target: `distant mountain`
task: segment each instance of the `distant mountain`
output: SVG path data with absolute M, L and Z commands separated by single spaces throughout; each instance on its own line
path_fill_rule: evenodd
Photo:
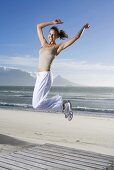
M 3 85 L 8 86 L 34 86 L 35 84 L 35 79 L 36 81 L 35 74 L 32 74 L 28 72 L 24 71 L 14 68 L 0 67 L 0 86 L 5 86 Z M 79 84 L 76 84 L 71 82 L 66 79 L 65 79 L 59 75 L 54 79 L 52 87 L 53 86 L 79 86 Z
M 59 75 L 54 79 L 53 86 L 79 86 L 79 84 L 73 83 L 66 79 L 65 79 Z
M 4 85 L 11 86 L 9 85 L 20 86 L 31 86 L 35 84 L 35 78 L 33 76 L 32 77 L 30 73 L 17 69 L 13 68 L 0 67 L 0 86 Z

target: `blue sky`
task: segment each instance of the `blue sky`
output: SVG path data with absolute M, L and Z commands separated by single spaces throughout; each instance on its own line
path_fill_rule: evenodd
M 74 82 L 85 85 L 114 86 L 114 21 L 114 0 L 59 0 L 56 1 L 50 0 L 0 0 L 0 65 L 2 66 L 15 67 L 26 70 L 26 71 L 35 72 L 37 71 L 38 55 L 38 50 L 41 46 L 37 36 L 36 25 L 41 22 L 46 21 L 50 21 L 59 18 L 65 23 L 61 25 L 58 25 L 60 29 L 64 30 L 68 33 L 70 38 L 74 36 L 86 22 L 90 23 L 90 29 L 85 31 L 81 38 L 71 46 L 67 49 L 62 52 L 56 59 L 53 64 L 52 69 L 55 76 L 59 74 L 64 77 Z M 44 28 L 46 38 L 50 27 Z

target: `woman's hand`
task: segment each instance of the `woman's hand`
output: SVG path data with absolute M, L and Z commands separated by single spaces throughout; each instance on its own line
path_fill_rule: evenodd
M 53 24 L 62 24 L 63 22 L 59 19 L 57 19 L 53 21 Z
M 84 28 L 87 29 L 91 26 L 87 23 L 87 24 L 84 25 Z

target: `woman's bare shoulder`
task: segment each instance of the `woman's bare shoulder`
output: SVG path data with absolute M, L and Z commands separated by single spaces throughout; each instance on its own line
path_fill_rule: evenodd
M 63 43 L 58 43 L 60 44 L 56 44 L 55 47 L 58 49 L 61 45 Z

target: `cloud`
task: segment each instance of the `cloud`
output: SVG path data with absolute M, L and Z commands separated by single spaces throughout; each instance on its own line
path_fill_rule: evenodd
M 69 80 L 75 83 L 78 83 L 82 85 L 102 86 L 114 86 L 114 65 L 106 65 L 99 63 L 89 63 L 85 61 L 79 61 L 72 59 L 61 59 L 57 58 L 57 59 L 53 61 L 52 68 L 53 74 L 54 72 L 54 77 L 58 75 L 60 75 Z M 0 64 L 3 66 L 9 66 L 18 68 L 31 72 L 31 74 L 35 76 L 37 71 L 38 64 L 38 60 L 37 56 L 36 58 L 30 55 L 17 55 L 15 56 L 0 56 Z
M 80 71 L 85 70 L 91 70 L 89 71 L 93 70 L 100 71 L 98 70 L 105 71 L 114 71 L 114 65 L 106 65 L 98 63 L 88 63 L 85 61 L 81 61 L 77 62 L 76 60 L 70 59 L 60 59 L 54 63 L 54 67 L 56 67 L 56 69 L 61 68 L 65 68 L 73 70 L 71 71 L 76 70 L 74 71 L 79 70 L 77 71 L 82 70 Z
M 75 83 L 77 83 L 81 85 L 98 86 L 113 86 L 114 88 L 114 66 L 112 65 L 107 65 L 96 63 L 88 63 L 85 61 L 78 61 L 70 59 L 60 59 L 54 63 L 53 68 L 55 74 L 57 75 L 59 74 L 66 78 Z
M 28 55 L 24 55 L 20 56 L 18 55 L 16 56 L 0 56 L 0 62 L 3 66 L 3 63 L 5 65 L 6 64 L 20 66 L 26 66 L 33 67 L 37 64 L 35 63 L 38 62 L 38 59 L 33 57 L 34 56 Z
M 94 71 L 92 70 L 100 71 L 98 70 L 105 71 L 114 71 L 114 65 L 106 65 L 98 63 L 88 63 L 85 61 L 77 61 L 73 59 L 56 59 L 53 64 L 52 66 L 54 70 L 59 69 L 63 71 L 64 71 L 66 70 L 62 68 L 67 68 L 67 70 L 72 71 L 86 70 L 87 72 L 87 70 Z M 0 63 L 3 64 L 8 64 L 8 63 L 12 65 L 23 66 L 27 66 L 34 67 L 36 66 L 38 62 L 38 58 L 36 58 L 32 56 L 27 54 L 28 55 L 24 55 L 8 56 L 2 56 L 1 54 L 0 59 Z

